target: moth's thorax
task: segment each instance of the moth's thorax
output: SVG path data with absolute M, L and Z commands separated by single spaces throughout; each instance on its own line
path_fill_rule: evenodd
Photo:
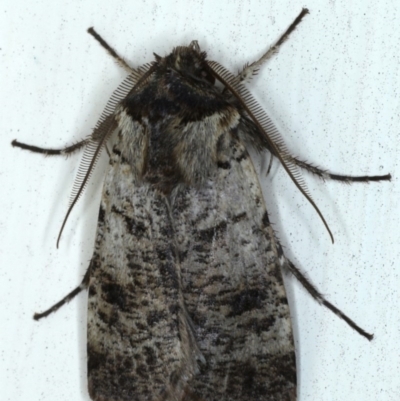
M 133 130 L 120 132 L 118 143 L 114 148 L 118 162 L 128 164 L 131 171 L 137 182 L 149 182 L 162 192 L 168 194 L 177 186 L 183 184 L 190 186 L 201 186 L 215 171 L 220 161 L 225 159 L 226 144 L 231 136 L 235 136 L 240 116 L 234 108 L 227 107 L 210 115 L 205 115 L 197 120 L 182 122 L 182 117 L 171 116 L 160 121 L 153 121 L 145 116 L 141 121 L 129 122 L 135 126 Z M 128 117 L 124 110 L 120 115 L 121 120 Z M 124 134 L 129 131 L 129 135 Z
M 127 96 L 120 105 L 116 115 L 119 127 L 130 126 L 120 131 L 117 153 L 122 156 L 119 161 L 129 164 L 134 176 L 139 181 L 148 181 L 164 193 L 170 193 L 176 186 L 182 184 L 198 186 L 211 176 L 218 163 L 218 155 L 221 151 L 221 138 L 225 135 L 233 135 L 239 123 L 240 113 L 221 93 L 207 77 L 207 70 L 204 66 L 205 54 L 199 52 L 198 46 L 193 44 L 188 47 L 176 47 L 168 57 L 157 59 L 155 71 L 148 81 L 136 91 Z

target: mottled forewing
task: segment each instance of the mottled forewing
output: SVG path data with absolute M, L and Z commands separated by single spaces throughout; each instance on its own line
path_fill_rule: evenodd
M 181 192 L 175 199 L 173 211 L 173 224 L 179 244 L 183 292 L 186 306 L 195 328 L 197 342 L 206 362 L 200 365 L 200 373 L 196 375 L 187 388 L 188 400 L 193 399 L 227 401 L 293 401 L 296 396 L 296 380 L 295 357 L 289 309 L 282 277 L 280 259 L 274 234 L 269 222 L 267 212 L 257 176 L 247 150 L 234 135 L 227 134 L 220 142 L 217 171 L 201 189 L 191 188 Z
M 166 198 L 162 196 L 149 184 L 137 185 L 132 169 L 124 157 L 123 142 L 120 134 L 112 152 L 110 165 L 105 181 L 100 211 L 95 249 L 90 268 L 88 319 L 88 376 L 90 397 L 97 401 L 153 401 L 171 398 L 170 394 L 179 395 L 186 382 L 196 370 L 196 357 L 181 294 L 179 272 L 174 236 Z M 140 137 L 143 133 L 141 127 L 137 125 L 129 128 L 128 135 Z

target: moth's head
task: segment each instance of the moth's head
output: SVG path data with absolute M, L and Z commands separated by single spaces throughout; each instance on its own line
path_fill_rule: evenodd
M 201 52 L 198 42 L 194 40 L 187 46 L 180 46 L 173 49 L 172 53 L 164 58 L 155 55 L 156 59 L 160 66 L 177 71 L 184 76 L 190 77 L 199 80 L 205 80 L 214 84 L 215 78 L 209 74 L 209 70 L 206 65 L 206 52 Z

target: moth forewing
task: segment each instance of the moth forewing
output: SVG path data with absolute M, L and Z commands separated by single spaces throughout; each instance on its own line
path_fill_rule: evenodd
M 272 227 L 258 177 L 247 148 L 249 144 L 258 152 L 268 150 L 284 167 L 295 184 L 326 222 L 305 189 L 296 171 L 305 170 L 322 178 L 349 182 L 389 180 L 391 175 L 368 177 L 338 176 L 304 162 L 289 153 L 270 120 L 240 82 L 252 75 L 286 40 L 308 11 L 304 9 L 271 49 L 235 77 L 215 62 L 209 61 L 196 42 L 175 48 L 165 57 L 155 55 L 155 61 L 141 70 L 133 70 L 92 28 L 88 30 L 123 68 L 136 75 L 134 80 L 123 83 L 115 92 L 89 140 L 75 147 L 51 151 L 14 141 L 13 146 L 45 154 L 65 154 L 86 148 L 69 209 L 63 224 L 87 184 L 101 150 L 108 145 L 109 163 L 104 181 L 93 256 L 81 284 L 51 308 L 34 316 L 39 319 L 55 311 L 84 289 L 89 289 L 88 324 L 88 371 L 89 395 L 95 401 L 128 400 L 247 400 L 292 401 L 296 399 L 296 365 L 290 314 L 281 269 L 291 273 L 315 300 L 329 309 L 369 341 L 373 337 L 326 299 L 285 255 Z

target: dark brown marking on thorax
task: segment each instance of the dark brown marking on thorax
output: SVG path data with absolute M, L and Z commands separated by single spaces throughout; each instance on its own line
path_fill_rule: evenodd
M 216 167 L 229 168 L 229 165 L 223 162 L 218 164 L 217 156 L 219 137 L 235 129 L 239 123 L 239 113 L 214 85 L 204 72 L 202 65 L 204 55 L 200 54 L 189 48 L 176 48 L 173 53 L 160 61 L 157 69 L 148 83 L 124 99 L 121 106 L 130 118 L 143 126 L 147 136 L 147 147 L 146 164 L 138 176 L 152 184 L 163 193 L 168 195 L 178 184 L 201 185 L 212 173 Z

